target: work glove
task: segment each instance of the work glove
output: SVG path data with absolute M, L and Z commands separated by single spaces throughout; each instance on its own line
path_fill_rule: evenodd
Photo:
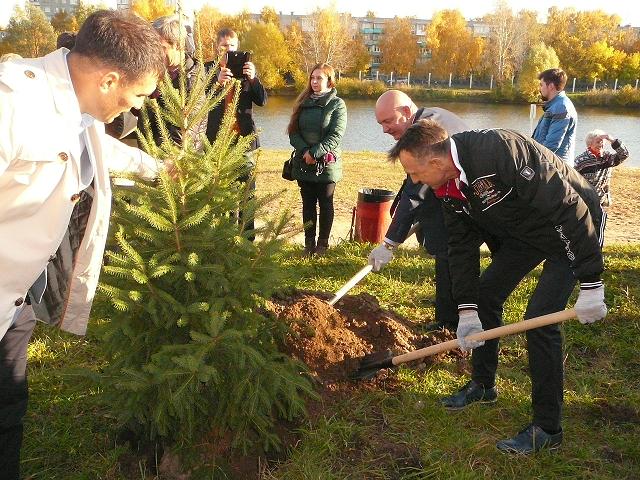
M 596 282 L 584 283 L 580 283 L 580 292 L 578 298 L 574 307 L 579 321 L 583 324 L 589 324 L 602 319 L 607 315 L 607 308 L 604 302 L 604 287 L 601 281 Z
M 373 271 L 377 272 L 384 266 L 392 260 L 394 256 L 392 250 L 393 246 L 384 242 L 372 250 L 368 257 L 368 263 L 373 266 Z
M 467 336 L 472 334 L 479 333 L 483 331 L 482 325 L 476 310 L 463 310 L 459 312 L 459 320 L 456 335 L 458 340 L 459 346 L 462 351 L 468 351 L 477 347 L 484 345 L 484 341 L 478 341 L 466 340 Z

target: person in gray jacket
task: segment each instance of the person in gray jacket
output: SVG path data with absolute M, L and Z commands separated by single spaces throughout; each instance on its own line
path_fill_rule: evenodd
M 458 322 L 457 305 L 452 298 L 447 249 L 447 234 L 441 207 L 441 201 L 434 196 L 432 190 L 426 185 L 414 182 L 407 176 L 394 203 L 396 207 L 392 213 L 393 218 L 382 243 L 371 251 L 368 259 L 374 270 L 378 271 L 393 259 L 393 250 L 407 239 L 408 234 L 413 224 L 418 223 L 420 228 L 415 232 L 419 242 L 435 259 L 435 281 L 436 285 L 435 322 L 428 324 L 425 328 L 429 330 L 440 328 L 455 330 Z M 389 90 L 381 95 L 377 101 L 375 111 L 376 119 L 386 133 L 398 140 L 410 125 L 421 119 L 429 118 L 436 121 L 445 128 L 450 135 L 470 129 L 462 119 L 450 111 L 436 107 L 418 108 L 408 95 L 398 90 Z

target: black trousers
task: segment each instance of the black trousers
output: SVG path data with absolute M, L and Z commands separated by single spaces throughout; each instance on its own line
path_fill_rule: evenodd
M 442 252 L 435 255 L 435 281 L 436 285 L 435 306 L 435 320 L 446 327 L 451 330 L 456 330 L 458 323 L 458 308 L 457 303 L 453 297 L 451 280 L 449 266 L 448 253 Z
M 28 396 L 28 388 L 26 371 L 27 359 L 27 347 L 35 326 L 35 319 L 33 315 L 23 311 L 14 324 L 6 333 L 0 342 L 0 477 L 4 480 L 19 480 L 20 454 L 23 432 L 23 418 L 27 410 Z
M 324 242 L 328 241 L 330 234 L 334 218 L 334 211 L 333 198 L 336 184 L 335 182 L 325 183 L 307 182 L 298 180 L 298 184 L 300 188 L 303 206 L 302 212 L 303 220 L 305 227 L 305 244 L 315 244 L 316 232 L 316 225 L 319 224 L 318 240 Z M 318 221 L 318 205 L 319 207 L 319 222 Z
M 537 251 L 519 241 L 509 240 L 493 255 L 491 263 L 480 276 L 479 305 L 479 317 L 485 330 L 502 325 L 503 304 L 507 298 L 525 276 L 544 260 L 544 266 L 536 287 L 528 302 L 525 314 L 526 319 L 563 310 L 575 285 L 576 281 L 566 258 L 547 258 L 543 252 Z M 561 428 L 563 388 L 562 334 L 559 324 L 528 330 L 526 334 L 532 390 L 533 423 L 546 430 L 554 431 Z M 473 380 L 488 387 L 494 385 L 498 359 L 498 339 L 485 342 L 484 346 L 474 349 L 472 354 Z

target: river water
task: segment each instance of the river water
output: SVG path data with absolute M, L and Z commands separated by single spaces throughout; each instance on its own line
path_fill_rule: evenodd
M 630 150 L 630 157 L 624 165 L 640 167 L 640 109 L 629 109 L 612 111 L 605 108 L 597 108 L 578 106 L 577 110 L 579 115 L 577 132 L 576 155 L 586 149 L 584 141 L 586 133 L 594 129 L 600 129 L 623 141 Z M 530 105 L 500 105 L 477 103 L 449 102 L 439 102 L 436 106 L 450 110 L 464 119 L 471 128 L 509 128 L 530 134 Z M 374 116 L 375 99 L 346 99 L 348 114 L 348 124 L 342 146 L 345 151 L 371 151 L 386 152 L 395 142 L 390 136 L 383 133 Z M 266 148 L 287 149 L 289 145 L 286 129 L 291 112 L 294 97 L 270 97 L 265 107 L 254 107 L 257 126 L 260 130 L 261 145 Z M 542 107 L 537 107 L 537 116 L 542 115 Z

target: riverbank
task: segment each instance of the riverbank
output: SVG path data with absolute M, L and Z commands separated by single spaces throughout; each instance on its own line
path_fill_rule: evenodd
M 488 89 L 451 87 L 435 87 L 420 85 L 407 86 L 403 85 L 395 85 L 394 87 L 406 93 L 416 102 L 460 102 L 526 105 L 530 103 L 527 99 L 522 96 L 516 88 L 510 86 Z M 615 90 L 610 89 L 590 90 L 585 92 L 567 93 L 576 106 L 584 106 L 603 107 L 615 109 L 626 109 L 640 107 L 640 90 L 628 86 Z M 349 78 L 342 78 L 338 83 L 338 90 L 341 98 L 360 99 L 376 98 L 391 87 L 381 81 L 372 81 Z M 276 96 L 296 96 L 299 92 L 299 87 L 289 86 L 270 93 Z
M 343 180 L 338 183 L 334 199 L 335 215 L 330 244 L 335 245 L 349 238 L 352 214 L 352 208 L 356 205 L 358 189 L 365 187 L 397 190 L 406 175 L 399 164 L 393 165 L 386 162 L 384 153 L 376 152 L 344 152 Z M 614 169 L 612 185 L 613 204 L 609 211 L 605 240 L 605 245 L 640 243 L 640 169 L 621 166 Z M 259 157 L 257 187 L 259 195 L 278 194 L 278 197 L 268 209 L 277 210 L 288 208 L 294 213 L 297 223 L 301 224 L 301 202 L 297 183 L 287 181 L 281 178 L 282 163 L 289 155 L 291 151 L 261 149 Z M 295 243 L 303 243 L 303 234 L 299 233 L 294 238 Z M 406 242 L 409 247 L 416 244 L 414 236 L 410 241 Z

